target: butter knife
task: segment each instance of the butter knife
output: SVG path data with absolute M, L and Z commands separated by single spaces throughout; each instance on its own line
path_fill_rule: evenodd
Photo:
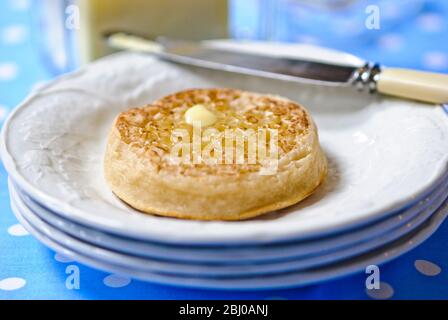
M 114 48 L 154 54 L 163 59 L 177 63 L 231 72 L 290 81 L 305 82 L 334 86 L 354 86 L 361 90 L 366 88 L 372 93 L 377 92 L 383 94 L 430 103 L 441 104 L 448 102 L 448 75 L 443 74 L 396 68 L 386 68 L 377 63 L 364 62 L 360 64 L 323 62 L 315 59 L 298 59 L 286 56 L 272 56 L 261 53 L 243 52 L 214 47 L 201 42 L 179 40 L 161 37 L 151 40 L 131 34 L 122 32 L 112 32 L 105 35 L 109 45 Z M 356 57 L 356 61 L 363 61 Z

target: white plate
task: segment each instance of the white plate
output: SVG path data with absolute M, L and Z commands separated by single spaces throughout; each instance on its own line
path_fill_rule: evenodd
M 317 255 L 322 255 L 337 250 L 353 246 L 395 232 L 397 228 L 412 222 L 414 218 L 436 201 L 438 197 L 447 198 L 447 191 L 448 181 L 434 190 L 428 198 L 409 208 L 377 223 L 369 225 L 364 228 L 356 229 L 349 232 L 325 238 L 299 242 L 291 242 L 278 245 L 248 246 L 202 247 L 184 246 L 174 246 L 135 240 L 131 238 L 118 237 L 77 224 L 63 218 L 39 205 L 21 191 L 15 188 L 11 180 L 9 184 L 12 193 L 16 194 L 33 213 L 52 226 L 76 238 L 93 245 L 120 252 L 146 257 L 171 261 L 192 263 L 196 262 L 209 263 L 224 262 L 228 264 L 240 264 L 250 262 L 271 262 L 282 259 L 297 259 Z
M 187 276 L 199 278 L 210 277 L 242 277 L 260 275 L 267 275 L 290 272 L 294 272 L 310 268 L 314 268 L 346 259 L 365 253 L 394 241 L 410 233 L 422 224 L 440 207 L 447 197 L 448 189 L 444 188 L 443 193 L 437 197 L 429 207 L 424 210 L 408 223 L 377 238 L 358 244 L 351 245 L 347 248 L 300 259 L 292 257 L 285 261 L 274 261 L 267 263 L 252 263 L 242 262 L 238 265 L 228 265 L 227 263 L 199 264 L 164 261 L 132 256 L 101 248 L 73 237 L 53 227 L 41 219 L 26 206 L 17 195 L 14 189 L 10 188 L 12 202 L 16 208 L 31 225 L 52 240 L 78 253 L 122 267 L 160 274 L 178 276 Z M 282 251 L 281 247 L 276 249 Z
M 2 159 L 8 172 L 16 183 L 29 195 L 65 217 L 97 229 L 127 236 L 169 243 L 222 244 L 262 243 L 320 236 L 344 230 L 382 218 L 423 198 L 447 170 L 448 156 L 448 118 L 442 108 L 403 100 L 383 99 L 354 91 L 350 88 L 331 88 L 271 80 L 200 69 L 181 67 L 161 62 L 151 57 L 135 54 L 122 53 L 101 60 L 78 72 L 63 77 L 39 89 L 11 114 L 3 127 L 1 143 Z M 114 197 L 107 186 L 102 175 L 103 155 L 107 132 L 116 114 L 132 106 L 141 105 L 171 92 L 187 88 L 223 86 L 280 94 L 301 102 L 309 108 L 319 127 L 322 144 L 330 162 L 329 175 L 324 185 L 312 196 L 298 205 L 263 218 L 240 222 L 210 222 L 181 220 L 142 214 L 127 207 Z M 278 47 L 266 44 L 264 52 L 275 52 Z
M 36 229 L 23 218 L 19 210 L 11 203 L 12 210 L 22 225 L 41 242 L 56 251 L 91 267 L 105 271 L 119 274 L 142 280 L 177 286 L 211 289 L 238 290 L 253 290 L 282 289 L 306 285 L 347 275 L 364 269 L 371 264 L 379 265 L 405 253 L 421 243 L 436 231 L 448 214 L 448 201 L 418 229 L 391 244 L 360 256 L 334 264 L 325 267 L 277 275 L 264 275 L 260 277 L 232 278 L 222 279 L 188 278 L 157 274 L 119 266 L 96 259 L 76 252 L 69 248 L 54 241 Z

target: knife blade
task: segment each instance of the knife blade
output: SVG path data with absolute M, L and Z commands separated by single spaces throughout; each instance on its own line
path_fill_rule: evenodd
M 172 39 L 161 37 L 151 40 L 131 34 L 120 32 L 109 32 L 104 35 L 109 45 L 114 48 L 150 53 L 156 55 L 162 59 L 177 63 L 224 71 L 303 83 L 311 83 L 332 86 L 354 86 L 361 90 L 367 87 L 370 92 L 377 92 L 398 97 L 439 104 L 448 102 L 448 75 L 395 68 L 383 68 L 377 63 L 366 63 L 359 65 L 324 62 L 313 59 L 297 59 L 286 56 L 273 56 L 257 53 L 237 51 L 209 46 L 204 43 L 198 42 Z
M 187 42 L 177 41 L 166 38 L 161 38 L 157 40 L 164 48 L 163 53 L 170 59 L 200 66 L 214 67 L 217 69 L 226 69 L 230 71 L 234 70 L 238 72 L 243 72 L 247 73 L 262 72 L 265 77 L 268 73 L 271 77 L 277 78 L 281 75 L 294 79 L 301 78 L 323 82 L 329 82 L 329 84 L 343 84 L 348 82 L 357 68 L 351 66 L 337 65 L 319 62 L 296 59 L 284 57 L 273 57 L 266 55 L 245 53 L 207 47 L 199 45 L 193 42 Z
M 356 73 L 360 68 L 352 65 L 335 64 L 284 57 L 273 57 L 268 55 L 239 52 L 207 46 L 198 42 L 172 39 L 160 36 L 153 41 L 134 35 L 120 32 L 107 34 L 107 38 L 109 45 L 115 48 L 146 52 L 154 54 L 165 60 L 183 64 L 251 75 L 291 81 L 306 82 L 337 86 L 350 84 L 356 80 Z

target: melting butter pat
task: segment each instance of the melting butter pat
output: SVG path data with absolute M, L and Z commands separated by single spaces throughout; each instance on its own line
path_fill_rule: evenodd
M 217 121 L 217 118 L 215 114 L 209 110 L 203 105 L 199 104 L 197 104 L 188 109 L 185 114 L 185 120 L 189 125 L 199 124 L 203 127 L 209 126 L 213 124 Z

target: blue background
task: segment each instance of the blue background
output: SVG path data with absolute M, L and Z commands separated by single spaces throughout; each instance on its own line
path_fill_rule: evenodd
M 106 286 L 103 281 L 108 274 L 85 267 L 74 262 L 58 262 L 55 258 L 55 253 L 46 248 L 29 235 L 16 236 L 9 233 L 10 227 L 18 223 L 10 210 L 7 186 L 7 173 L 0 165 L 0 299 L 329 299 L 368 299 L 365 289 L 365 277 L 363 273 L 313 286 L 288 290 L 256 292 L 227 292 L 184 289 L 141 282 L 133 280 L 125 286 L 116 289 Z M 321 37 L 314 29 L 313 34 L 303 33 L 293 21 L 283 21 L 294 17 L 281 15 L 287 6 L 278 11 L 282 22 L 274 26 L 272 40 L 301 41 L 343 49 L 374 61 L 380 61 L 386 65 L 407 67 L 448 73 L 448 1 L 436 1 L 427 1 L 417 13 L 398 24 L 387 26 L 362 39 L 349 37 L 336 42 L 322 29 Z M 31 0 L 0 0 L 0 126 L 7 115 L 30 91 L 36 85 L 53 77 L 43 60 L 39 43 L 40 32 L 36 24 Z M 387 282 L 394 290 L 393 299 L 420 298 L 448 298 L 448 220 L 436 233 L 422 245 L 401 257 L 381 267 L 381 281 Z M 259 4 L 253 0 L 244 1 L 233 0 L 231 6 L 231 31 L 235 38 L 266 39 L 266 35 L 260 28 Z M 81 273 L 80 290 L 70 290 L 65 287 L 66 269 L 68 265 L 78 265 Z M 415 269 L 414 262 L 418 259 L 428 260 L 441 267 L 442 272 L 434 277 L 425 276 Z M 25 279 L 26 284 L 16 290 L 3 290 L 1 284 L 2 280 L 15 277 Z M 406 11 L 406 1 L 390 1 Z M 292 27 L 285 31 L 284 24 Z

